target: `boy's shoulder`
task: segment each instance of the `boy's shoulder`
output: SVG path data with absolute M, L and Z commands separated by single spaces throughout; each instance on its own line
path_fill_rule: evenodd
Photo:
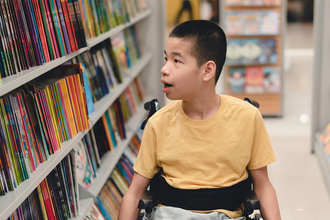
M 230 110 L 236 109 L 241 110 L 243 110 L 247 112 L 255 113 L 258 109 L 254 106 L 248 102 L 238 98 L 228 95 L 221 95 L 222 101 L 225 101 L 226 103 L 226 107 Z
M 152 117 L 150 117 L 149 121 L 155 121 L 162 120 L 169 117 L 174 117 L 177 113 L 178 108 L 180 104 L 183 101 L 179 100 L 175 100 L 177 101 L 172 101 L 172 102 L 166 105 L 160 109 L 156 112 L 154 114 Z

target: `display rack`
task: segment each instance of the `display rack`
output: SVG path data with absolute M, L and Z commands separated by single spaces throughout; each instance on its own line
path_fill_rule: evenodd
M 330 34 L 330 25 L 329 21 L 330 17 L 329 13 L 327 13 L 330 9 L 330 1 L 326 0 L 314 0 L 314 20 L 313 25 L 314 31 L 313 35 L 314 47 L 314 59 L 313 80 L 312 121 L 311 138 L 312 136 L 311 150 L 316 156 L 320 166 L 327 189 L 330 195 L 330 161 L 320 141 L 320 134 L 330 122 L 330 76 L 329 72 L 330 68 L 330 61 L 329 63 L 330 56 L 329 52 L 330 44 L 329 40 Z
M 162 5 L 152 0 L 146 0 L 148 6 L 148 10 L 138 15 L 126 23 L 110 30 L 95 38 L 87 40 L 87 47 L 45 64 L 3 79 L 0 85 L 0 96 L 5 95 L 11 91 L 23 85 L 33 79 L 68 61 L 121 31 L 128 27 L 135 25 L 139 36 L 143 54 L 139 61 L 126 73 L 123 76 L 123 83 L 119 85 L 107 95 L 94 104 L 95 112 L 90 115 L 91 127 L 99 119 L 131 82 L 139 75 L 145 88 L 147 94 L 154 94 L 146 97 L 146 101 L 154 97 L 159 97 L 160 102 L 164 102 L 159 86 L 160 86 L 159 74 L 153 74 L 159 72 L 162 64 L 162 53 L 156 51 L 163 42 L 163 35 L 161 27 L 162 23 Z M 0 196 L 0 219 L 7 219 L 17 208 L 33 191 L 41 182 L 75 146 L 77 142 L 81 140 L 88 131 L 88 129 L 76 135 L 72 140 L 62 143 L 62 148 L 57 151 L 46 161 L 38 166 L 37 170 L 31 174 L 30 178 L 22 182 L 15 190 L 8 193 L 4 196 Z M 103 157 L 101 167 L 97 173 L 99 178 L 91 186 L 89 190 L 91 197 L 87 198 L 81 197 L 80 204 L 79 216 L 73 219 L 83 219 L 88 212 L 101 188 L 112 171 L 124 150 L 137 130 L 145 114 L 142 104 L 126 125 L 127 133 L 127 138 L 119 144 L 115 150 L 109 153 Z
M 221 26 L 224 27 L 227 37 L 227 41 L 237 39 L 242 40 L 254 39 L 261 40 L 274 39 L 276 43 L 276 48 L 277 62 L 270 64 L 271 63 L 263 64 L 256 63 L 250 64 L 229 64 L 226 62 L 224 69 L 224 75 L 225 93 L 232 96 L 242 99 L 245 97 L 258 101 L 260 104 L 260 111 L 263 116 L 282 116 L 282 91 L 283 61 L 283 37 L 285 22 L 285 17 L 284 12 L 285 4 L 282 0 L 279 5 L 248 5 L 248 2 L 244 5 L 232 5 L 226 4 L 230 1 L 222 0 L 220 5 L 221 13 Z M 232 68 L 240 68 L 245 70 L 246 67 L 254 67 L 258 68 L 269 67 L 273 67 L 278 68 L 279 72 L 279 83 L 280 87 L 278 91 L 274 92 L 268 92 L 265 90 L 261 92 L 246 92 L 243 88 L 243 91 L 233 92 L 230 88 L 229 83 L 230 75 L 229 70 Z M 257 12 L 267 11 L 269 10 L 278 11 L 279 15 L 279 30 L 277 34 L 248 34 L 244 33 L 238 34 L 232 33 L 228 34 L 226 17 L 226 13 L 235 12 L 241 12 L 245 13 L 250 11 Z M 228 49 L 227 51 L 227 57 L 228 55 Z M 246 80 L 244 85 L 246 85 Z

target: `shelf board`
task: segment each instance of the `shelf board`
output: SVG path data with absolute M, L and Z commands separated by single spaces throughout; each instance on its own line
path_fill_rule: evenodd
M 91 114 L 90 115 L 90 121 L 94 124 L 101 118 L 104 113 L 112 104 L 117 98 L 126 88 L 134 79 L 141 71 L 151 60 L 152 59 L 152 55 L 153 54 L 149 53 L 147 54 L 142 56 L 140 59 L 133 67 L 128 73 L 126 77 L 123 77 L 123 83 L 118 85 L 117 86 L 117 87 L 111 90 L 109 94 L 108 94 L 98 101 L 98 102 L 94 103 L 94 107 L 95 111 Z
M 18 73 L 14 75 L 6 77 L 1 79 L 0 88 L 0 97 L 17 88 L 32 80 L 50 70 L 70 60 L 80 54 L 86 51 L 87 51 L 87 47 L 79 49 L 79 50 L 67 55 L 51 61 L 44 64 L 40 66 L 36 66 Z
M 146 11 L 139 14 L 135 17 L 131 19 L 131 21 L 120 25 L 115 27 L 108 31 L 99 35 L 99 36 L 89 39 L 87 39 L 87 45 L 88 49 L 89 49 L 94 46 L 111 37 L 128 27 L 133 25 L 139 21 L 145 18 L 151 14 L 151 11 L 149 10 Z
M 93 198 L 89 198 L 87 199 L 79 200 L 80 204 L 79 216 L 72 218 L 69 219 L 71 220 L 84 220 L 84 219 L 88 212 L 91 208 L 94 203 L 94 199 Z
M 141 122 L 144 118 L 147 112 L 144 109 L 142 104 L 138 109 L 136 113 L 134 115 L 128 122 L 125 127 L 126 129 L 126 139 L 119 143 L 114 151 L 111 151 L 104 155 L 101 160 L 101 165 L 99 169 L 97 171 L 97 177 L 88 189 L 88 191 L 92 193 L 95 197 L 97 196 L 108 179 L 109 177 L 123 153 L 125 149 L 126 148 L 140 125 Z M 150 97 L 145 99 L 149 101 Z
M 317 132 L 315 134 L 314 144 L 315 154 L 317 158 L 317 160 L 321 169 L 322 175 L 326 186 L 329 194 L 330 196 L 330 161 L 328 156 L 327 156 L 323 146 L 322 146 L 320 138 L 320 134 L 321 133 Z
M 39 165 L 36 170 L 30 176 L 30 178 L 22 182 L 15 190 L 8 193 L 4 196 L 0 196 L 0 219 L 7 219 L 18 207 L 37 187 L 47 176 L 51 170 L 53 170 L 59 163 L 83 137 L 87 132 L 87 130 L 77 134 L 74 138 L 61 144 L 62 148 L 55 152 L 55 154 L 51 155 L 48 160 Z

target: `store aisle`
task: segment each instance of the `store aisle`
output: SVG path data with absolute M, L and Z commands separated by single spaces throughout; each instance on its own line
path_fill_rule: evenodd
M 317 161 L 315 156 L 310 153 L 311 141 L 310 124 L 312 88 L 313 58 L 312 41 L 310 33 L 312 29 L 311 25 L 305 25 L 289 24 L 288 26 L 286 47 L 285 52 L 285 58 L 286 62 L 285 66 L 283 92 L 284 90 L 283 103 L 283 118 L 266 118 L 265 123 L 274 149 L 278 159 L 277 162 L 269 166 L 269 176 L 276 190 L 283 220 L 325 220 L 330 219 L 330 198 L 322 178 L 323 178 Z M 300 36 L 297 42 L 297 36 Z

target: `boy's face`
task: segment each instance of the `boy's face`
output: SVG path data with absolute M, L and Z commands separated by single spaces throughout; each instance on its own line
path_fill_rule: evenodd
M 161 70 L 162 75 L 161 82 L 164 84 L 163 91 L 169 99 L 174 100 L 182 99 L 186 101 L 190 100 L 194 98 L 194 94 L 198 94 L 198 92 L 202 85 L 202 73 L 203 65 L 199 68 L 197 65 L 197 61 L 195 57 L 191 55 L 192 42 L 190 40 L 186 40 L 179 38 L 171 37 L 167 40 L 164 52 L 165 54 L 165 61 L 164 65 Z

